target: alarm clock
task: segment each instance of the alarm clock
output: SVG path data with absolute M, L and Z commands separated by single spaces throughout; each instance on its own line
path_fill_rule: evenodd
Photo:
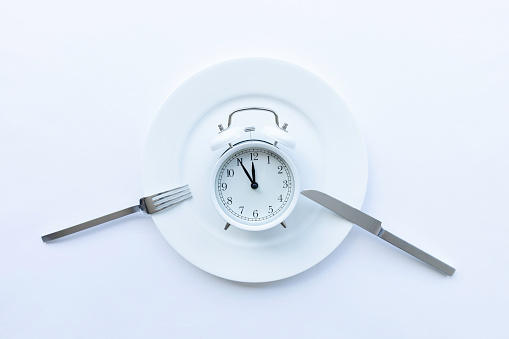
M 229 147 L 220 157 L 213 168 L 210 179 L 210 184 L 212 201 L 217 211 L 226 222 L 225 231 L 231 225 L 243 230 L 252 231 L 264 231 L 280 224 L 286 228 L 285 220 L 295 208 L 299 194 L 300 182 L 298 172 L 295 165 L 289 156 L 278 146 L 283 145 L 291 149 L 295 148 L 295 141 L 288 133 L 286 123 L 280 128 L 278 115 L 270 108 L 250 107 L 238 109 L 230 113 L 226 130 L 220 123 L 219 133 L 211 142 L 211 148 L 214 152 L 225 146 Z M 249 111 L 262 111 L 272 113 L 275 118 L 275 125 L 242 127 L 231 127 L 232 118 L 236 113 Z M 263 139 L 252 139 L 250 134 L 258 128 Z

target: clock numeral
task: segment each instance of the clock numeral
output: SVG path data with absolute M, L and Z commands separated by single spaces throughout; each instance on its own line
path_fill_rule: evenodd
M 227 169 L 227 177 L 233 177 L 234 175 L 234 170 L 232 169 Z
M 283 166 L 279 165 L 281 166 L 278 166 L 278 174 L 283 174 L 282 169 L 283 171 Z
M 273 213 L 273 211 L 274 211 L 272 206 L 269 206 L 268 213 Z
M 267 156 L 267 164 L 270 164 L 270 156 Z
M 228 197 L 227 200 L 227 204 L 230 205 L 232 204 L 232 197 Z
M 240 166 L 242 163 L 242 158 L 238 158 L 236 159 L 237 161 L 237 166 Z
M 283 198 L 281 194 L 278 198 L 278 201 L 282 202 L 283 200 Z
M 222 183 L 221 186 L 222 191 L 226 191 L 227 189 L 227 184 L 226 183 Z
M 288 180 L 283 180 L 283 188 L 288 188 L 289 184 L 288 186 Z
M 254 210 L 253 213 L 253 217 L 256 217 L 254 218 L 258 217 L 259 213 L 258 215 L 258 210 Z
M 251 161 L 258 160 L 258 153 L 250 153 L 251 155 Z
M 240 214 L 242 214 L 245 207 L 243 206 L 239 206 L 240 211 L 241 210 Z

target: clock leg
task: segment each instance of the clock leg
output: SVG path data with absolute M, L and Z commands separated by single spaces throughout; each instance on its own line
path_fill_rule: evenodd
M 225 225 L 224 230 L 227 230 L 231 225 L 229 223 L 225 223 L 227 224 Z M 286 224 L 283 220 L 283 222 L 281 222 L 281 225 L 285 228 L 287 228 Z

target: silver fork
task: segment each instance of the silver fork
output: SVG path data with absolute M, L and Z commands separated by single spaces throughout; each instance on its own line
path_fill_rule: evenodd
M 187 199 L 191 198 L 192 194 L 187 184 L 180 187 L 145 197 L 141 198 L 139 204 L 89 221 L 49 234 L 42 236 L 42 241 L 46 242 L 60 238 L 89 228 L 109 221 L 123 217 L 130 214 L 135 213 L 141 210 L 147 214 L 152 214 L 163 210 L 169 207 L 179 203 Z

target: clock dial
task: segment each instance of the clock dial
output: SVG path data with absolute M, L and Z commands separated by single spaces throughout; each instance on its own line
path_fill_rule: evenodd
M 216 167 L 215 172 L 214 189 L 216 205 L 228 222 L 241 228 L 252 230 L 265 229 L 274 226 L 284 220 L 290 210 L 295 204 L 294 200 L 296 188 L 295 176 L 296 172 L 293 163 L 278 149 L 271 145 L 258 142 L 250 147 L 243 147 L 226 154 L 223 159 Z

